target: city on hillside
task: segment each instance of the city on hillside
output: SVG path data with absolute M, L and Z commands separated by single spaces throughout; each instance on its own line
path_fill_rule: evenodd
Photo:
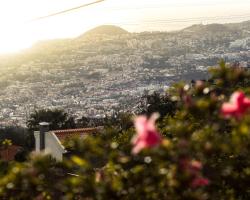
M 131 33 L 119 27 L 108 25 L 98 27 L 74 39 L 62 39 L 40 42 L 21 53 L 0 56 L 0 125 L 6 125 L 15 124 L 24 126 L 30 113 L 37 109 L 53 109 L 57 108 L 66 110 L 77 118 L 84 116 L 99 118 L 109 115 L 118 110 L 134 110 L 138 100 L 145 92 L 157 91 L 162 92 L 176 81 L 190 81 L 194 79 L 208 79 L 208 68 L 216 65 L 221 58 L 228 62 L 238 64 L 243 67 L 250 67 L 250 21 L 240 23 L 203 25 L 197 24 L 179 31 L 169 32 L 151 32 Z

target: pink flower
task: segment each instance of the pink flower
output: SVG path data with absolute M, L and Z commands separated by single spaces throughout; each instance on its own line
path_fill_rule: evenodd
M 134 154 L 135 154 L 139 153 L 142 149 L 147 148 L 155 147 L 161 143 L 162 139 L 160 135 L 157 131 L 155 125 L 155 121 L 157 120 L 158 116 L 158 114 L 153 114 L 149 119 L 145 116 L 140 116 L 135 119 L 135 126 L 137 134 L 132 140 L 132 144 L 134 145 L 132 152 Z
M 191 161 L 190 165 L 190 169 L 193 171 L 200 171 L 202 168 L 203 167 L 201 162 L 197 161 L 198 160 L 194 160 L 192 161 Z
M 185 95 L 184 97 L 183 95 L 183 100 L 185 104 L 187 107 L 191 107 L 193 105 L 193 101 L 190 95 Z
M 184 158 L 180 160 L 180 166 L 183 171 L 189 174 L 190 180 L 190 186 L 193 188 L 195 188 L 208 185 L 210 181 L 207 179 L 202 177 L 201 175 L 203 166 L 201 162 L 196 160 L 191 160 L 187 158 Z
M 203 165 L 202 167 L 202 163 L 196 160 L 189 161 L 191 160 L 187 159 L 182 159 L 180 162 L 182 170 L 184 170 L 190 174 L 192 175 L 196 175 L 199 174 L 202 169 Z
M 196 179 L 195 177 L 191 183 L 191 187 L 194 188 L 205 186 L 209 185 L 210 181 L 208 179 L 201 177 L 196 177 Z
M 230 99 L 230 102 L 226 103 L 223 103 L 222 107 L 221 108 L 221 113 L 222 113 L 224 117 L 230 117 L 241 118 L 250 107 L 250 99 L 244 96 L 246 95 L 242 92 L 238 91 L 233 93 Z

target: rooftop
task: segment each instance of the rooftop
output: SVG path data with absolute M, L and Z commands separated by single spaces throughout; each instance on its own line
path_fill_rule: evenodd
M 75 137 L 82 137 L 86 135 L 94 134 L 98 132 L 102 129 L 104 128 L 102 127 L 94 127 L 90 128 L 82 128 L 74 129 L 60 130 L 50 131 L 52 132 L 57 136 L 60 141 L 62 141 L 68 138 Z

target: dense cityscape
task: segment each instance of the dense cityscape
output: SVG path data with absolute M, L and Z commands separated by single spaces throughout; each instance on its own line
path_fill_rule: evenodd
M 116 110 L 133 110 L 138 100 L 145 92 L 158 91 L 163 91 L 177 81 L 184 80 L 189 81 L 193 79 L 207 79 L 207 71 L 209 67 L 217 64 L 220 59 L 224 59 L 228 62 L 236 63 L 243 67 L 249 67 L 250 49 L 250 21 L 236 24 L 228 24 L 194 25 L 180 31 L 172 32 L 156 32 L 130 33 L 118 27 L 112 26 L 101 26 L 74 39 L 57 40 L 41 42 L 21 53 L 13 55 L 0 55 L 0 102 L 0 125 L 11 125 L 15 124 L 24 126 L 29 114 L 35 110 L 44 108 L 49 109 L 59 108 L 71 113 L 77 118 L 82 116 L 95 117 L 103 117 L 111 114 Z

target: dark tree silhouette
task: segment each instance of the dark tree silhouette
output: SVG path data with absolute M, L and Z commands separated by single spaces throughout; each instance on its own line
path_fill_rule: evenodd
M 138 104 L 137 114 L 145 114 L 148 116 L 152 115 L 151 114 L 156 112 L 160 114 L 161 118 L 162 118 L 167 115 L 172 115 L 175 113 L 176 109 L 176 103 L 170 99 L 172 98 L 167 94 L 163 95 L 159 94 L 161 93 L 155 92 L 152 94 L 146 94 L 142 96 Z
M 89 127 L 90 121 L 90 119 L 84 116 L 83 117 L 77 120 L 77 127 L 82 128 Z
M 51 110 L 43 109 L 41 110 L 37 110 L 33 113 L 31 114 L 29 119 L 27 122 L 27 126 L 30 131 L 38 130 L 39 128 L 39 123 L 42 122 L 47 122 L 51 125 L 49 125 L 50 130 L 58 130 L 62 129 L 75 128 L 76 126 L 75 122 L 73 117 L 69 116 L 68 113 L 67 113 L 62 110 L 57 110 L 59 109 Z
M 105 119 L 106 121 L 105 125 L 107 126 L 114 127 L 118 130 L 121 131 L 127 130 L 133 127 L 133 118 L 132 114 L 131 114 L 127 112 L 115 112 L 112 116 Z

